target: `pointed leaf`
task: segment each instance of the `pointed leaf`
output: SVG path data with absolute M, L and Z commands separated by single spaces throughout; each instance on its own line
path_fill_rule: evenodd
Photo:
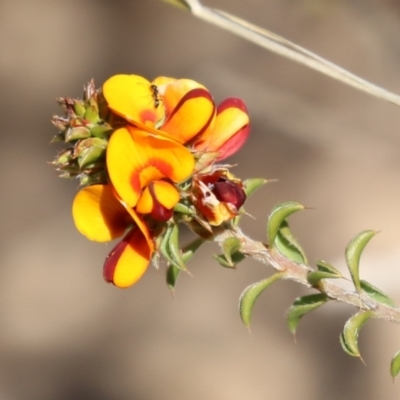
M 300 263 L 306 264 L 307 260 L 304 252 L 300 245 L 290 230 L 288 224 L 286 220 L 284 220 L 281 225 L 278 231 L 276 236 L 274 245 L 279 251 L 282 254 L 287 258 L 295 262 Z
M 304 209 L 304 206 L 296 202 L 287 202 L 278 205 L 274 207 L 269 217 L 267 228 L 267 230 L 269 245 L 272 248 L 274 245 L 276 236 L 280 227 L 285 219 L 291 214 L 297 211 Z
M 243 181 L 244 190 L 246 194 L 247 197 L 250 197 L 255 191 L 268 182 L 266 179 L 260 178 L 250 178 Z
M 335 268 L 326 262 L 321 260 L 320 260 L 316 262 L 318 270 L 319 271 L 313 271 L 308 273 L 307 278 L 307 280 L 311 286 L 316 287 L 317 287 L 321 280 L 324 279 L 334 279 L 341 278 L 343 277 L 341 273 Z
M 395 307 L 396 305 L 394 301 L 388 296 L 379 289 L 368 282 L 364 280 L 361 280 L 360 282 L 362 290 L 364 290 L 368 295 L 370 297 L 378 302 L 382 304 L 384 304 L 390 307 Z
M 324 279 L 334 279 L 341 278 L 335 274 L 330 273 L 328 272 L 316 271 L 312 271 L 307 274 L 307 280 L 309 284 L 313 287 L 317 287 L 321 280 Z
M 199 248 L 205 241 L 205 240 L 201 238 L 197 238 L 182 249 L 182 259 L 184 263 L 185 263 L 191 259 L 195 253 Z M 166 279 L 168 287 L 172 290 L 175 288 L 176 282 L 179 275 L 182 270 L 178 268 L 175 264 L 169 263 L 167 271 Z
M 400 371 L 400 351 L 398 351 L 394 356 L 391 361 L 390 372 L 392 377 L 395 378 L 396 378 Z
M 361 311 L 351 317 L 346 323 L 344 327 L 343 333 L 341 335 L 341 343 L 344 351 L 350 355 L 356 357 L 360 357 L 360 354 L 358 346 L 358 338 L 360 330 L 367 320 L 374 316 L 374 311 L 368 310 L 366 311 Z
M 347 265 L 351 275 L 354 284 L 357 291 L 360 292 L 361 288 L 360 280 L 359 275 L 359 262 L 362 252 L 369 241 L 377 232 L 370 230 L 365 230 L 354 237 L 348 245 L 345 253 Z
M 340 278 L 344 276 L 334 267 L 330 264 L 322 260 L 317 260 L 316 263 L 318 270 L 318 271 L 330 273 L 333 275 L 336 275 L 337 278 Z
M 227 259 L 225 255 L 213 255 L 214 259 L 222 266 L 228 268 L 235 268 L 238 263 L 245 259 L 245 255 L 239 252 L 235 252 L 237 253 L 233 253 L 230 257 L 230 260 Z
M 253 308 L 257 299 L 263 291 L 273 283 L 282 278 L 282 273 L 276 273 L 270 277 L 263 280 L 259 282 L 249 285 L 242 293 L 239 300 L 239 308 L 240 316 L 242 321 L 245 326 L 249 327 Z
M 166 232 L 164 233 L 162 241 L 161 240 L 160 250 L 162 254 L 167 260 L 170 263 L 175 265 L 178 269 L 187 270 L 183 262 L 179 249 L 178 237 L 179 235 L 178 228 L 176 224 L 170 224 L 167 228 Z
M 229 264 L 230 263 L 232 267 L 233 266 L 232 255 L 238 252 L 241 246 L 241 243 L 239 239 L 235 237 L 230 237 L 226 239 L 225 239 L 222 245 L 223 252 L 225 257 Z
M 295 334 L 298 325 L 302 317 L 309 312 L 321 306 L 326 303 L 329 299 L 327 295 L 322 293 L 318 293 L 301 297 L 296 299 L 293 304 L 289 309 L 287 313 L 287 324 L 289 331 L 293 334 Z

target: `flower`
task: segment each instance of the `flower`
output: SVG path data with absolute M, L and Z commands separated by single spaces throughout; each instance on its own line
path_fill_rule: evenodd
M 102 242 L 106 242 L 123 236 L 128 229 L 130 230 L 123 239 L 110 253 L 104 265 L 104 278 L 108 281 L 121 288 L 131 286 L 139 280 L 146 270 L 154 250 L 154 245 L 147 226 L 137 213 L 127 207 L 117 198 L 111 185 L 94 185 L 82 189 L 76 196 L 73 203 L 72 212 L 74 221 L 77 228 L 82 234 L 91 240 Z
M 246 198 L 241 181 L 230 174 L 227 168 L 219 166 L 215 163 L 230 156 L 240 148 L 248 137 L 250 129 L 248 113 L 242 100 L 228 97 L 217 108 L 210 93 L 204 86 L 193 80 L 158 77 L 152 82 L 140 76 L 119 74 L 105 81 L 101 93 L 95 89 L 93 80 L 85 90 L 84 99 L 59 99 L 67 117 L 54 117 L 53 122 L 59 130 L 54 140 L 63 141 L 69 146 L 60 152 L 53 163 L 63 176 L 77 176 L 86 187 L 80 190 L 73 201 L 72 214 L 77 229 L 90 240 L 105 242 L 120 238 L 104 262 L 103 279 L 121 288 L 130 287 L 142 277 L 155 253 L 163 255 L 170 265 L 184 269 L 178 238 L 178 223 L 184 223 L 192 227 L 203 238 L 212 238 L 217 229 L 226 229 L 224 223 L 237 216 Z
M 246 195 L 243 189 L 241 181 L 233 176 L 225 169 L 218 169 L 210 173 L 197 175 L 193 179 L 193 196 L 196 207 L 201 213 L 209 224 L 213 226 L 218 226 L 227 221 L 235 217 L 239 214 L 239 210 L 246 200 Z
M 216 161 L 224 159 L 235 153 L 245 142 L 250 132 L 249 118 L 245 104 L 242 100 L 235 98 L 229 98 L 223 101 L 216 110 L 213 99 L 209 91 L 202 85 L 193 80 L 158 77 L 152 83 L 135 75 L 116 75 L 107 80 L 103 87 L 103 93 L 110 109 L 131 124 L 153 134 L 157 137 L 164 137 L 185 145 L 194 151 L 216 153 Z M 158 106 L 162 103 L 162 107 Z
M 160 87 L 137 75 L 115 75 L 107 80 L 103 86 L 103 94 L 111 110 L 116 114 L 122 117 L 129 123 L 158 137 L 163 137 L 182 144 L 189 141 L 206 130 L 213 119 L 215 112 L 215 107 L 210 93 L 201 85 L 194 81 L 184 79 L 180 81 L 162 77 L 158 78 L 153 82 L 164 83 Z M 160 98 L 164 107 L 159 107 Z
M 247 112 L 247 108 L 242 100 L 237 98 L 228 98 L 221 103 L 218 107 L 216 117 L 212 129 L 200 136 L 194 143 L 194 147 L 197 151 L 218 152 L 217 161 L 227 158 L 238 151 L 248 138 L 250 131 L 249 117 Z
M 154 207 L 149 205 L 150 197 L 164 207 L 171 210 L 179 200 L 179 195 L 173 183 L 178 183 L 190 177 L 194 168 L 194 159 L 191 153 L 183 146 L 173 141 L 152 136 L 146 132 L 129 125 L 115 131 L 110 140 L 107 151 L 107 165 L 110 180 L 120 198 L 130 207 L 138 206 L 141 213 L 151 213 Z M 145 190 L 151 183 L 151 192 Z

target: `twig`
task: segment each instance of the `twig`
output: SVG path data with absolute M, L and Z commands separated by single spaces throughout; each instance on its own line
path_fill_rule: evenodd
M 321 73 L 364 92 L 397 105 L 400 105 L 400 96 L 374 84 L 319 56 L 278 35 L 249 23 L 225 12 L 203 6 L 198 0 L 162 0 L 173 5 L 190 11 L 193 15 L 210 23 L 229 31 L 273 52 Z
M 237 237 L 241 242 L 241 252 L 263 264 L 271 266 L 278 271 L 283 273 L 283 279 L 292 280 L 310 288 L 311 287 L 307 280 L 307 275 L 312 269 L 308 266 L 294 262 L 286 258 L 277 251 L 268 249 L 263 243 L 255 241 L 246 236 L 238 227 L 231 230 L 228 229 L 215 236 L 214 240 L 221 246 L 227 237 Z M 328 295 L 328 297 L 334 300 L 351 305 L 361 310 L 374 310 L 374 318 L 382 319 L 391 322 L 400 323 L 400 308 L 387 306 L 376 301 L 364 293 L 359 293 L 347 290 L 328 280 L 323 280 L 319 288 L 320 291 Z

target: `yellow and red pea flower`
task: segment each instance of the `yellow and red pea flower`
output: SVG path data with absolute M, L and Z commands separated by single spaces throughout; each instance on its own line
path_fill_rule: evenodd
M 89 186 L 81 190 L 74 199 L 73 216 L 78 230 L 90 239 L 102 242 L 126 235 L 110 253 L 104 265 L 104 278 L 119 287 L 127 287 L 135 283 L 145 272 L 155 250 L 154 243 L 157 221 L 165 224 L 173 215 L 173 208 L 181 200 L 180 182 L 193 180 L 186 198 L 190 198 L 210 225 L 216 226 L 233 218 L 245 200 L 245 196 L 240 180 L 232 177 L 226 170 L 211 168 L 214 172 L 199 174 L 195 169 L 195 157 L 206 154 L 209 160 L 205 166 L 227 157 L 237 151 L 249 135 L 249 120 L 246 107 L 240 99 L 230 98 L 221 103 L 217 110 L 211 95 L 205 87 L 192 80 L 160 77 L 151 82 L 137 75 L 115 75 L 103 84 L 103 95 L 108 107 L 117 118 L 118 123 L 109 140 L 106 153 L 106 166 L 110 184 Z M 148 226 L 153 226 L 153 234 Z
M 93 185 L 82 189 L 76 196 L 73 203 L 72 212 L 74 221 L 77 228 L 82 234 L 91 240 L 102 242 L 106 242 L 123 236 L 129 228 L 129 231 L 120 243 L 111 251 L 104 264 L 103 275 L 106 280 L 121 288 L 129 287 L 139 280 L 148 267 L 154 248 L 152 237 L 146 225 L 140 216 L 118 199 L 111 185 Z

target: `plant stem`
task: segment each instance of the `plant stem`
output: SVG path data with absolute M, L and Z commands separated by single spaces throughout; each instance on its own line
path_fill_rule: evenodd
M 239 239 L 241 243 L 241 252 L 263 264 L 272 266 L 276 270 L 283 273 L 283 279 L 292 280 L 311 289 L 311 285 L 307 282 L 307 273 L 313 270 L 307 265 L 297 263 L 286 258 L 274 249 L 268 249 L 266 245 L 260 242 L 253 240 L 244 234 L 239 228 L 236 227 L 231 229 L 227 229 L 215 236 L 214 240 L 222 247 L 223 242 L 229 237 L 235 237 Z M 341 287 L 337 283 L 324 279 L 316 290 L 326 294 L 333 300 L 354 306 L 360 310 L 372 310 L 374 313 L 374 318 L 382 319 L 391 322 L 400 323 L 400 308 L 387 306 L 376 301 L 363 292 L 350 291 Z

